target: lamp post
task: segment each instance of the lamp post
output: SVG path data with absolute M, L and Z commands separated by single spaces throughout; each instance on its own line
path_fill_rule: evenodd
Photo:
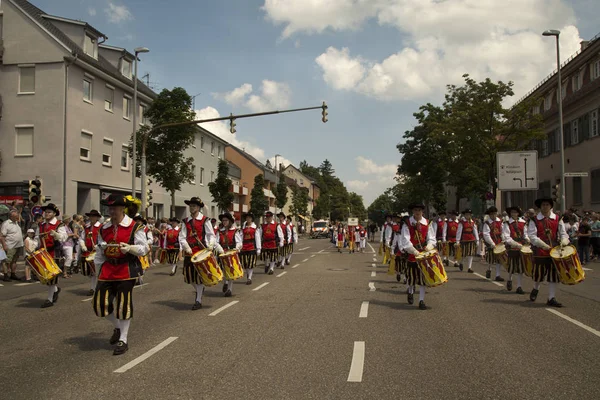
M 136 136 L 137 128 L 137 113 L 138 109 L 137 104 L 137 72 L 138 53 L 145 53 L 149 52 L 149 49 L 144 47 L 139 47 L 134 49 L 135 56 L 134 57 L 134 72 L 133 79 L 134 83 L 133 106 L 133 132 L 132 155 L 132 195 L 135 199 L 136 195 L 136 146 L 137 134 Z M 142 198 L 144 197 L 143 194 L 145 184 L 142 180 Z
M 559 38 L 560 32 L 559 30 L 545 30 L 542 35 L 545 36 L 554 36 L 556 40 L 557 71 L 557 83 L 558 87 L 557 92 L 557 98 L 559 121 L 560 151 L 560 207 L 561 213 L 563 216 L 566 208 L 566 202 L 565 171 L 564 141 L 563 122 L 562 97 L 562 84 L 561 77 L 560 54 Z

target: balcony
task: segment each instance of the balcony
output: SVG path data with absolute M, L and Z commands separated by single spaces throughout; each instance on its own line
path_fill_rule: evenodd
M 233 193 L 240 193 L 240 189 L 239 185 L 233 185 Z

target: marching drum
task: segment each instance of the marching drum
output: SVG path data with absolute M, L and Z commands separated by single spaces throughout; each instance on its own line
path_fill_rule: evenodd
M 458 246 L 455 245 L 455 260 L 458 262 L 462 261 L 462 246 L 459 241 L 458 244 Z
M 167 250 L 163 250 L 163 251 L 165 255 L 165 263 L 169 265 L 173 265 L 177 263 L 178 261 L 180 250 L 178 249 L 165 249 Z
M 62 270 L 58 266 L 54 260 L 47 251 L 46 249 L 40 249 L 25 258 L 26 261 L 38 277 L 40 281 L 40 283 L 45 284 L 61 274 Z
M 580 263 L 576 249 L 574 246 L 566 246 L 564 247 L 558 246 L 551 249 L 550 255 L 558 271 L 560 282 L 567 285 L 574 285 L 582 282 L 585 278 L 585 273 Z
M 159 261 L 160 264 L 166 264 L 167 250 L 160 248 L 157 257 Z
M 502 266 L 508 270 L 508 255 L 505 244 L 503 243 L 498 243 L 493 249 L 493 253 L 498 261 Z
M 533 271 L 533 252 L 530 245 L 523 245 L 520 251 L 520 254 L 524 269 L 524 274 L 529 277 L 532 277 Z
M 92 275 L 96 273 L 94 260 L 96 255 L 96 251 L 92 251 L 85 259 L 84 261 L 85 265 L 88 270 Z
M 418 265 L 422 272 L 423 282 L 427 287 L 435 287 L 446 283 L 448 279 L 442 260 L 437 250 L 434 250 L 423 252 L 415 257 Z
M 388 269 L 387 274 L 390 275 L 396 275 L 395 265 L 395 261 L 397 256 L 395 254 L 391 254 L 390 256 L 391 260 L 388 266 Z
M 236 280 L 244 276 L 243 269 L 241 266 L 241 264 L 238 251 L 234 250 L 230 250 L 218 256 L 221 263 L 224 275 L 225 280 Z
M 217 260 L 212 251 L 204 249 L 197 252 L 191 257 L 191 261 L 199 275 L 201 276 L 202 282 L 205 286 L 212 286 L 216 285 L 223 280 L 223 273 L 217 262 Z

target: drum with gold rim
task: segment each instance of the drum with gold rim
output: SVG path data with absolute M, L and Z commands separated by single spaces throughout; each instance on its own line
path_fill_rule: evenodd
M 415 256 L 416 261 L 422 272 L 423 283 L 429 287 L 434 287 L 439 286 L 447 282 L 448 278 L 441 258 L 437 250 L 434 250 L 423 252 Z
M 505 243 L 498 243 L 493 249 L 493 253 L 496 257 L 496 258 L 501 265 L 508 270 L 508 254 Z
M 560 282 L 567 285 L 574 285 L 582 282 L 585 278 L 585 273 L 582 267 L 575 246 L 566 246 L 564 247 L 558 246 L 551 249 L 550 254 L 554 264 L 557 268 Z
M 243 268 L 241 266 L 238 250 L 230 250 L 219 255 L 219 260 L 223 269 L 224 279 L 229 281 L 232 280 L 236 280 L 244 276 Z
M 41 284 L 45 284 L 61 274 L 62 270 L 58 266 L 52 257 L 47 251 L 48 250 L 41 248 L 25 258 L 25 260 L 39 278 Z
M 223 273 L 217 262 L 216 258 L 212 251 L 208 249 L 204 249 L 197 252 L 191 257 L 191 261 L 194 267 L 202 279 L 202 283 L 206 286 L 212 286 L 216 285 L 223 280 Z
M 522 263 L 524 268 L 524 274 L 529 277 L 533 277 L 533 251 L 530 245 L 523 245 L 520 250 L 520 254 Z

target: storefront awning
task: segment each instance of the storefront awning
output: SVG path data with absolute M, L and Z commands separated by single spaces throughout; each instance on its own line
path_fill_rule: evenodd
M 310 221 L 308 220 L 310 219 L 302 215 L 298 214 L 297 217 L 302 219 L 306 221 Z

